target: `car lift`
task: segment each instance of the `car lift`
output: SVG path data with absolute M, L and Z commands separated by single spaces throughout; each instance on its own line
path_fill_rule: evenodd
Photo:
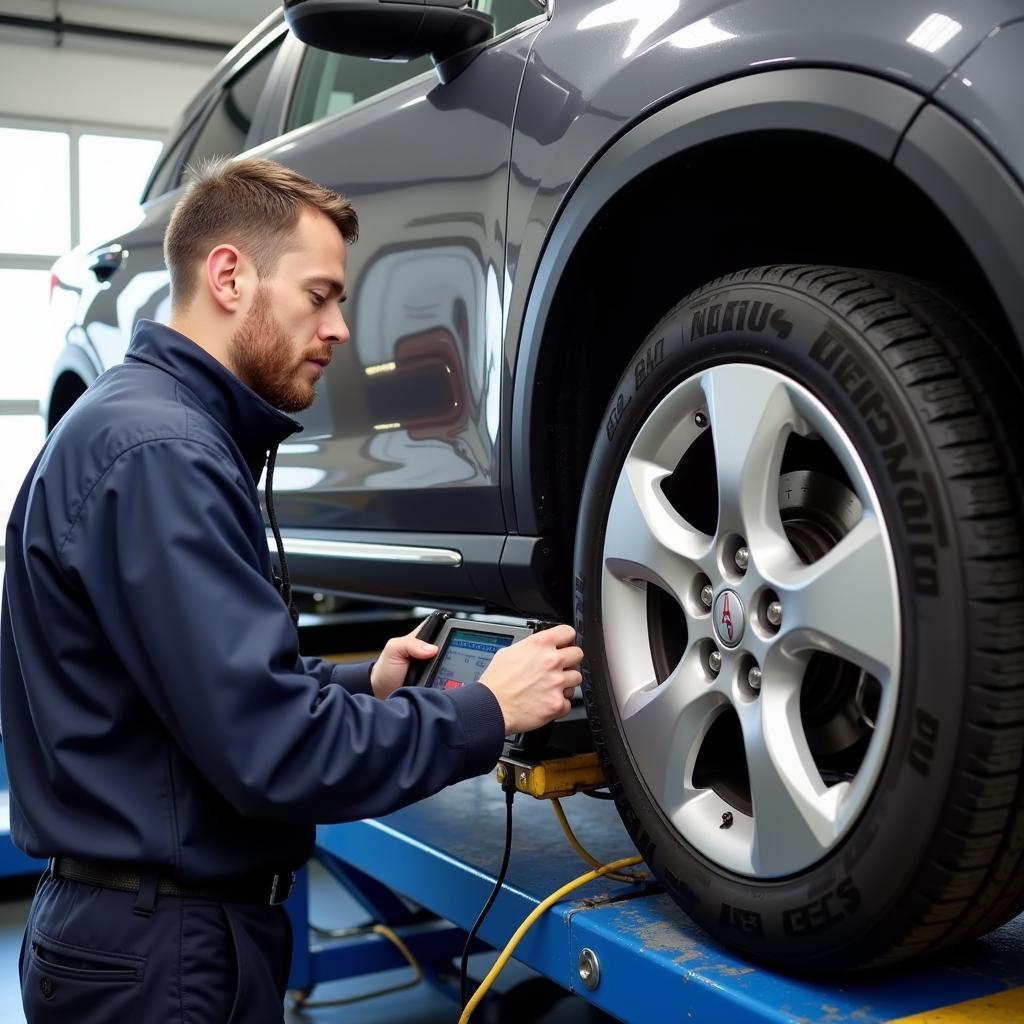
M 31 858 L 14 846 L 10 839 L 9 787 L 5 763 L 0 752 L 0 879 L 13 878 L 29 875 L 38 875 L 46 865 L 46 861 Z
M 515 959 L 629 1024 L 677 1021 L 724 1024 L 1019 1024 L 1024 1021 L 1024 914 L 991 934 L 931 964 L 898 969 L 863 980 L 816 981 L 791 978 L 742 961 L 709 937 L 653 885 L 621 883 L 601 878 L 550 908 L 515 950 Z M 319 827 L 315 857 L 370 915 L 400 937 L 430 982 L 458 997 L 451 964 L 491 890 L 504 844 L 505 797 L 493 776 L 468 780 L 385 818 Z M 500 949 L 540 900 L 586 869 L 545 801 L 521 798 L 515 803 L 512 856 L 506 883 L 479 931 L 483 942 Z M 288 905 L 295 934 L 290 990 L 310 992 L 319 984 L 403 967 L 407 960 L 382 932 L 362 927 L 339 939 L 309 943 L 309 877 L 302 871 Z M 580 842 L 604 863 L 635 853 L 612 804 L 582 797 L 569 801 L 565 811 Z M 5 828 L 0 831 L 0 878 L 38 873 L 45 864 L 16 851 Z M 413 909 L 397 893 L 433 913 Z
M 789 977 L 740 960 L 702 931 L 654 883 L 624 883 L 601 878 L 552 906 L 526 934 L 514 953 L 517 960 L 628 1024 L 677 1021 L 731 1024 L 968 1024 L 1021 1024 L 1024 1014 L 1024 915 L 988 936 L 931 964 L 898 969 L 863 980 L 835 979 L 824 982 Z M 400 935 L 430 981 L 454 993 L 451 964 L 492 888 L 503 848 L 506 800 L 493 776 L 464 781 L 426 800 L 381 819 L 319 827 L 316 858 L 378 919 Z M 586 870 L 545 801 L 521 798 L 515 803 L 511 862 L 504 886 L 479 932 L 479 939 L 500 950 L 524 919 L 546 896 Z M 291 988 L 306 992 L 321 982 L 400 967 L 407 961 L 382 935 L 363 931 L 328 946 L 305 942 L 308 890 L 302 883 L 290 902 L 296 938 Z M 604 864 L 636 853 L 611 803 L 580 797 L 567 802 L 566 815 L 581 843 Z M 520 789 L 557 787 L 551 779 L 516 779 Z M 425 919 L 394 896 L 396 892 L 438 916 Z
M 862 980 L 810 980 L 791 978 L 740 960 L 702 931 L 653 883 L 626 883 L 600 878 L 549 908 L 514 951 L 517 960 L 628 1024 L 678 1021 L 723 1024 L 1016 1024 L 1024 1023 L 1024 915 L 985 937 L 934 962 L 894 970 Z M 468 780 L 385 818 L 319 827 L 315 858 L 380 927 L 350 928 L 333 939 L 311 941 L 308 874 L 301 871 L 288 905 L 295 939 L 289 990 L 307 994 L 326 981 L 361 977 L 405 966 L 408 959 L 393 942 L 396 936 L 427 980 L 457 999 L 458 985 L 452 962 L 460 956 L 467 934 L 493 887 L 504 844 L 505 798 L 493 776 Z M 546 897 L 587 867 L 570 845 L 547 801 L 522 797 L 515 803 L 512 854 L 506 882 L 480 929 L 477 949 L 502 948 L 527 915 Z M 636 853 L 611 803 L 579 797 L 568 802 L 566 814 L 580 843 L 604 864 Z M 541 770 L 525 764 L 516 768 L 516 787 L 525 793 L 550 794 L 579 788 L 580 763 L 566 758 Z M 46 863 L 26 857 L 11 844 L 6 821 L 0 821 L 0 878 L 37 874 Z M 0 773 L 0 810 L 6 811 L 6 776 Z

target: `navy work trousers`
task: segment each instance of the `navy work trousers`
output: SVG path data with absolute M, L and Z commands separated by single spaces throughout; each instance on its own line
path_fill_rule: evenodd
M 285 908 L 157 896 L 150 914 L 135 894 L 101 888 L 58 877 L 47 871 L 41 880 L 30 911 L 19 964 L 24 1009 L 28 1024 L 249 1024 L 281 1024 L 291 953 L 291 927 Z

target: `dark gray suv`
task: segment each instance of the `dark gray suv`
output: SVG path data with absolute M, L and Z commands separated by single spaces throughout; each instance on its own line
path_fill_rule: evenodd
M 296 579 L 306 587 L 386 599 L 574 619 L 588 657 L 584 690 L 596 745 L 624 822 L 656 876 L 687 912 L 723 941 L 783 969 L 858 969 L 930 952 L 994 928 L 1024 908 L 1024 565 L 1020 468 L 1024 302 L 1024 18 L 1012 0 L 950 0 L 939 14 L 930 1 L 724 0 L 425 0 L 289 0 L 225 60 L 190 108 L 148 187 L 138 227 L 97 250 L 72 252 L 57 264 L 55 296 L 75 311 L 47 407 L 51 426 L 103 369 L 121 358 L 136 319 L 169 316 L 161 240 L 186 162 L 217 154 L 261 153 L 351 196 L 363 227 L 349 260 L 351 343 L 338 352 L 299 438 L 280 449 L 278 513 Z

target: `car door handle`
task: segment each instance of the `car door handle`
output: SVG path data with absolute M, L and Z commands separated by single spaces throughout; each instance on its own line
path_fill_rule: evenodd
M 130 252 L 117 243 L 107 248 L 93 253 L 93 261 L 89 268 L 94 274 L 98 281 L 105 282 L 122 266 Z

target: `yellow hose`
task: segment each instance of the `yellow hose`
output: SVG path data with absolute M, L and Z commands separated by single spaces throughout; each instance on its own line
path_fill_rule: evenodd
M 642 859 L 639 855 L 615 861 L 588 872 L 563 886 L 543 900 L 526 918 L 518 928 L 504 948 L 496 961 L 467 1004 L 459 1020 L 459 1024 L 467 1024 L 473 1012 L 491 987 L 519 943 L 528 930 L 545 911 L 564 896 L 599 877 L 612 874 L 620 869 L 641 863 Z
M 587 851 L 578 840 L 571 828 L 558 798 L 550 798 L 553 808 L 562 828 L 570 843 L 583 860 L 595 869 L 601 867 L 601 862 Z M 643 876 L 636 876 L 629 874 L 610 873 L 606 876 L 614 880 L 631 883 L 645 880 Z
M 391 942 L 402 954 L 414 971 L 414 976 L 409 980 L 395 985 L 353 996 L 326 1000 L 310 1000 L 300 991 L 294 991 L 290 994 L 296 1006 L 306 1009 L 343 1006 L 384 995 L 401 991 L 416 986 L 422 979 L 422 972 L 420 966 L 409 948 L 393 930 L 382 924 L 374 924 L 371 930 Z

